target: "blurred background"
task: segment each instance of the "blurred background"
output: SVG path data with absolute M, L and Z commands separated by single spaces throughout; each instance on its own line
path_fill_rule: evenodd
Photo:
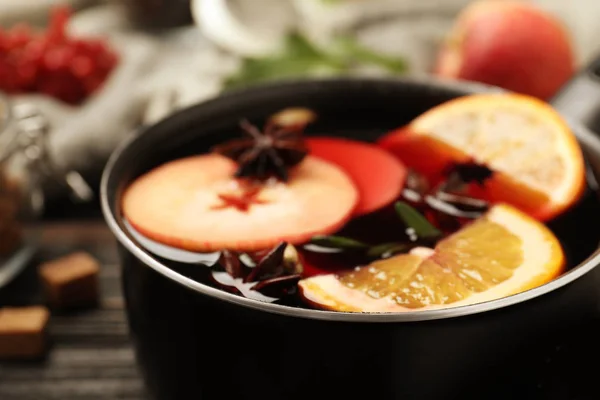
M 335 76 L 385 76 L 485 83 L 548 100 L 600 52 L 600 1 L 589 0 L 131 0 L 0 0 L 0 306 L 42 303 L 30 259 L 47 260 L 79 249 L 93 254 L 101 262 L 102 307 L 88 315 L 53 316 L 52 335 L 57 344 L 48 363 L 14 367 L 0 364 L 0 399 L 142 399 L 142 390 L 129 345 L 120 294 L 114 244 L 102 221 L 97 196 L 101 172 L 110 154 L 123 140 L 180 109 L 214 98 L 222 93 L 283 79 L 325 78 Z
M 40 212 L 42 198 L 46 205 L 69 194 L 85 199 L 89 197 L 83 181 L 70 172 L 81 174 L 93 191 L 105 161 L 118 142 L 141 126 L 152 123 L 181 108 L 204 101 L 225 91 L 279 79 L 344 75 L 359 76 L 427 76 L 483 82 L 548 99 L 582 66 L 592 59 L 600 47 L 599 3 L 586 0 L 473 1 L 465 0 L 69 0 L 1 0 L 0 7 L 0 90 L 8 95 L 12 108 L 35 106 L 46 122 L 45 168 L 54 173 L 32 175 L 31 160 L 15 155 L 7 164 L 14 181 L 30 193 L 40 186 L 33 207 Z

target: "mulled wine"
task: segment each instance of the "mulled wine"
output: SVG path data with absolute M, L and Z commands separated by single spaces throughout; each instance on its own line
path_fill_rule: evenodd
M 204 153 L 167 162 L 138 177 L 123 194 L 122 208 L 128 231 L 144 248 L 182 275 L 233 294 L 266 302 L 344 312 L 406 312 L 465 305 L 501 298 L 543 285 L 584 260 L 598 245 L 600 234 L 577 235 L 574 216 L 599 212 L 588 185 L 583 155 L 572 133 L 552 109 L 524 96 L 508 95 L 473 95 L 450 101 L 425 112 L 409 124 L 369 142 L 324 135 L 306 135 L 303 130 L 318 118 L 318 112 L 306 109 L 287 109 L 273 114 L 262 129 L 246 119 L 240 123 L 241 136 L 221 142 Z

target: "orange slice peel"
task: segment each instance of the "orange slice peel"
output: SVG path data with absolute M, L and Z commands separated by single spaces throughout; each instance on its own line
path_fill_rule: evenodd
M 444 103 L 423 113 L 406 126 L 379 139 L 379 145 L 396 155 L 408 166 L 424 174 L 433 182 L 439 179 L 444 167 L 449 164 L 473 161 L 485 165 L 495 172 L 493 177 L 487 180 L 482 188 L 471 184 L 471 195 L 497 203 L 509 203 L 540 220 L 547 221 L 567 210 L 579 200 L 585 189 L 585 167 L 583 155 L 578 143 L 569 126 L 555 109 L 541 100 L 526 95 L 504 94 L 480 94 L 461 97 Z
M 562 273 L 565 265 L 565 257 L 559 241 L 545 225 L 509 205 L 500 204 L 493 207 L 483 216 L 442 240 L 433 249 L 417 248 L 408 253 L 377 261 L 349 272 L 310 277 L 299 282 L 300 295 L 308 304 L 321 309 L 345 312 L 409 312 L 461 306 L 493 300 L 528 290 L 547 283 Z

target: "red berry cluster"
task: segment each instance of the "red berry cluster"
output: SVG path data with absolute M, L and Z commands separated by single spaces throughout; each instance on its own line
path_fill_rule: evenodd
M 66 26 L 71 14 L 69 9 L 60 7 L 53 11 L 48 28 L 43 32 L 34 32 L 28 25 L 20 24 L 6 30 L 0 29 L 0 90 L 10 94 L 23 93 L 41 93 L 58 99 L 70 104 L 79 104 L 97 90 L 105 81 L 118 62 L 117 54 L 101 39 L 78 39 L 67 36 Z

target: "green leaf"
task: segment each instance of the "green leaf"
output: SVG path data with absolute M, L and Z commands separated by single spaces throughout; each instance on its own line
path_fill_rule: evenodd
M 286 40 L 286 44 L 282 53 L 262 58 L 251 58 L 245 59 L 239 72 L 227 80 L 226 85 L 228 89 L 267 81 L 288 78 L 313 77 L 335 76 L 343 73 L 345 69 L 344 65 L 338 60 L 329 56 L 314 46 L 302 36 L 297 34 L 290 34 Z
M 403 221 L 407 228 L 412 228 L 417 236 L 420 238 L 430 238 L 440 236 L 443 234 L 434 226 L 421 214 L 411 206 L 403 202 L 395 202 L 395 211 Z
M 354 67 L 361 64 L 374 64 L 386 69 L 393 73 L 404 73 L 407 69 L 403 59 L 383 55 L 372 51 L 360 45 L 350 37 L 341 37 L 335 40 L 332 46 L 326 50 L 314 45 L 303 36 L 297 33 L 292 33 L 286 38 L 286 42 L 282 52 L 261 58 L 248 58 L 243 61 L 242 66 L 238 72 L 225 81 L 225 87 L 229 89 L 269 81 L 281 79 L 338 76 L 345 75 L 351 72 Z
M 390 256 L 399 253 L 404 253 L 411 249 L 412 245 L 408 243 L 386 243 L 374 246 L 369 249 L 366 255 L 371 258 L 380 258 L 386 256 Z
M 357 41 L 350 37 L 338 37 L 337 42 L 338 50 L 345 59 L 346 63 L 350 62 L 375 65 L 394 73 L 400 74 L 405 73 L 408 69 L 407 65 L 404 59 L 397 57 L 395 57 L 376 52 L 362 45 Z
M 369 247 L 369 245 L 359 241 L 349 238 L 338 236 L 315 235 L 311 240 L 311 243 L 315 245 L 327 248 L 331 248 L 348 250 L 365 249 Z

